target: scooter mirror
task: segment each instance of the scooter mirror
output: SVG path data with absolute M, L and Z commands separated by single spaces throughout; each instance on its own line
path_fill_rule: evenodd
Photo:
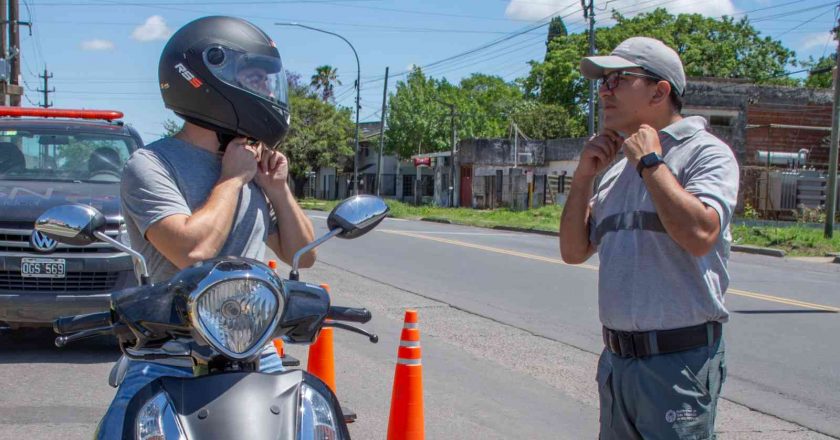
M 327 221 L 328 228 L 332 231 L 338 229 L 342 230 L 336 236 L 348 239 L 356 238 L 365 234 L 378 225 L 388 214 L 389 208 L 383 199 L 370 195 L 358 195 L 346 199 L 339 203 L 332 211 L 329 215 Z
M 45 211 L 35 222 L 35 229 L 50 238 L 64 244 L 82 246 L 99 241 L 95 233 L 104 231 L 106 220 L 102 213 L 90 206 L 78 204 L 56 206 Z

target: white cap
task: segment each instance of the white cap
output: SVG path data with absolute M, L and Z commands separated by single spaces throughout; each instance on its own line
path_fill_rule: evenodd
M 605 70 L 618 70 L 639 67 L 669 82 L 679 97 L 685 93 L 686 81 L 683 66 L 678 54 L 672 49 L 659 40 L 646 37 L 632 37 L 619 44 L 609 56 L 595 56 L 583 58 L 580 63 L 580 70 L 584 77 L 591 79 L 602 79 Z

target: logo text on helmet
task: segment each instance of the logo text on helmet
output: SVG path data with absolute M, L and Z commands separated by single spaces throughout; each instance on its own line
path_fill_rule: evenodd
M 175 65 L 176 69 L 181 75 L 184 78 L 195 88 L 199 88 L 203 84 L 202 81 L 189 71 L 181 62 Z

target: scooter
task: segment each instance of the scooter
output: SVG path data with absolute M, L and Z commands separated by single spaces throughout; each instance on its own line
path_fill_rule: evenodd
M 99 211 L 87 205 L 64 205 L 51 208 L 36 221 L 35 229 L 60 242 L 72 245 L 85 245 L 98 241 L 104 241 L 132 255 L 140 269 L 140 286 L 111 293 L 111 309 L 105 312 L 59 318 L 54 323 L 58 348 L 79 340 L 104 335 L 115 335 L 125 358 L 137 360 L 181 359 L 191 361 L 197 373 L 192 377 L 161 377 L 151 382 L 134 396 L 129 405 L 123 427 L 123 438 L 140 440 L 183 439 L 266 439 L 341 440 L 350 438 L 344 414 L 336 396 L 321 380 L 303 370 L 289 370 L 278 373 L 258 372 L 260 351 L 278 337 L 291 344 L 308 344 L 315 341 L 321 328 L 329 326 L 365 335 L 375 344 L 379 337 L 347 323 L 367 323 L 372 317 L 367 309 L 331 306 L 329 294 L 322 287 L 299 281 L 298 262 L 302 255 L 333 237 L 356 238 L 370 231 L 386 217 L 389 209 L 381 198 L 361 195 L 345 199 L 334 208 L 327 220 L 329 232 L 295 253 L 289 280 L 284 280 L 265 264 L 252 259 L 228 257 L 211 259 L 184 269 L 166 283 L 150 284 L 146 263 L 141 254 L 104 233 L 105 219 Z

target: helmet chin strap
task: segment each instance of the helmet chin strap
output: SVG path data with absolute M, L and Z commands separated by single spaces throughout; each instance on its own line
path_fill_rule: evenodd
M 219 153 L 224 154 L 228 145 L 231 141 L 238 136 L 225 132 L 217 131 L 216 133 L 219 144 Z

